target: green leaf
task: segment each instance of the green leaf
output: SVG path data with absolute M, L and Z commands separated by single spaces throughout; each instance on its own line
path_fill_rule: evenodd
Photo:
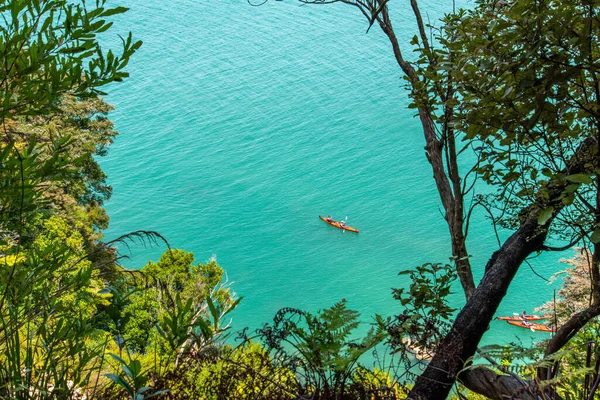
M 135 359 L 136 360 L 132 360 L 129 366 L 129 367 L 131 371 L 134 376 L 138 376 L 140 375 L 142 371 L 141 364 L 139 360 Z
M 574 193 L 580 186 L 580 184 L 570 184 L 565 188 L 565 192 L 568 193 Z
M 224 316 L 228 314 L 229 313 L 234 310 L 241 301 L 243 298 L 243 296 L 241 296 L 232 303 L 227 309 L 223 315 Z
M 510 86 L 505 90 L 503 97 L 502 95 L 502 98 L 506 98 L 513 90 L 513 88 L 514 87 Z
M 106 377 L 114 382 L 123 388 L 129 393 L 132 394 L 133 391 L 131 387 L 121 376 L 114 374 L 105 374 L 105 378 Z
M 113 15 L 120 14 L 125 12 L 128 11 L 128 8 L 124 7 L 114 7 L 116 8 L 106 10 L 106 11 L 101 14 L 102 17 L 107 17 Z
M 208 296 L 206 300 L 211 314 L 215 322 L 215 324 L 217 324 L 219 317 L 219 315 L 213 302 L 211 298 L 209 297 Z
M 129 378 L 133 380 L 134 378 L 134 376 L 130 369 L 126 365 L 122 365 L 121 367 L 124 372 Z
M 590 239 L 593 243 L 597 243 L 600 242 L 600 227 L 597 227 L 593 232 L 590 238 Z
M 519 82 L 519 86 L 522 88 L 528 88 L 533 86 L 534 85 L 534 81 L 529 79 L 524 79 Z
M 166 393 L 170 393 L 170 390 L 168 389 L 164 389 L 166 390 L 161 390 L 154 393 L 150 395 L 145 396 L 145 399 L 149 399 Z
M 583 184 L 588 184 L 592 183 L 593 180 L 588 175 L 582 174 L 573 174 L 575 175 L 570 175 L 566 177 L 567 180 L 571 182 Z
M 543 210 L 538 217 L 538 224 L 541 225 L 545 225 L 548 220 L 552 217 L 554 211 L 554 207 L 550 206 Z

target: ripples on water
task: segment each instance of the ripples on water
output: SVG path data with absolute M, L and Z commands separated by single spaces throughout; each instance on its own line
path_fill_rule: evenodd
M 124 84 L 113 87 L 107 100 L 117 107 L 112 116 L 121 135 L 102 164 L 115 190 L 107 208 L 112 220 L 107 238 L 137 229 L 156 230 L 168 238 L 172 246 L 194 252 L 198 261 L 205 261 L 215 253 L 237 292 L 245 297 L 235 315 L 235 327 L 258 326 L 271 318 L 280 307 L 289 306 L 316 311 L 344 298 L 368 320 L 375 312 L 389 316 L 398 305 L 392 301 L 389 288 L 403 285 L 397 271 L 429 261 L 447 262 L 449 253 L 447 235 L 429 167 L 425 160 L 420 125 L 407 108 L 407 99 L 400 74 L 385 38 L 375 29 L 365 35 L 367 25 L 357 10 L 342 5 L 301 7 L 295 1 L 270 2 L 261 7 L 251 7 L 245 2 L 216 2 L 184 0 L 175 4 L 155 1 L 130 3 L 131 11 L 117 22 L 117 28 L 130 30 L 145 43 L 130 65 L 131 78 Z M 521 311 L 524 300 L 533 307 L 546 299 L 549 289 L 527 271 L 521 271 L 516 286 L 535 288 L 535 295 L 514 289 L 500 312 Z M 475 266 L 480 269 L 495 246 L 491 228 L 483 218 L 472 227 L 470 248 Z M 395 2 L 394 22 L 405 44 L 414 32 L 407 2 Z M 126 267 L 139 268 L 149 259 L 156 259 L 163 250 L 136 247 Z M 317 218 L 320 213 L 344 219 L 362 231 L 358 235 L 331 228 Z M 443 9 L 451 9 L 451 1 L 436 6 L 424 5 L 432 19 Z M 499 326 L 500 332 L 491 334 L 494 340 L 517 330 Z

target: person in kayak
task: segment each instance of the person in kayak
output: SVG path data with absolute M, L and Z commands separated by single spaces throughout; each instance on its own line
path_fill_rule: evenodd
M 520 319 L 525 319 L 526 321 L 527 317 L 526 311 L 523 311 L 520 316 L 522 318 Z
M 327 222 L 332 222 L 332 217 L 330 215 L 326 218 Z
M 341 227 L 345 227 L 346 226 L 346 222 L 344 221 L 340 221 L 339 223 Z
M 523 311 L 520 315 L 520 319 L 523 323 L 524 325 L 529 326 L 531 325 L 527 319 L 527 316 L 526 311 Z

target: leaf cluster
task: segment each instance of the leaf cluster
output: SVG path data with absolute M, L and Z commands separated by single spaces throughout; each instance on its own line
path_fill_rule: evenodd
M 104 53 L 97 37 L 111 28 L 112 24 L 107 18 L 127 11 L 124 7 L 106 7 L 106 0 L 97 0 L 94 7 L 87 7 L 85 3 L 62 0 L 13 0 L 0 2 L 0 17 L 2 21 L 0 32 L 0 48 L 4 65 L 0 70 L 0 86 L 2 90 L 2 120 L 16 116 L 45 114 L 58 106 L 56 102 L 61 93 L 72 92 L 77 97 L 102 94 L 98 88 L 111 82 L 119 81 L 128 76 L 124 69 L 133 53 L 141 46 L 141 41 L 134 41 L 130 33 L 122 42 L 122 50 L 116 55 L 110 50 Z
M 297 309 L 284 308 L 276 314 L 272 325 L 267 324 L 256 332 L 273 355 L 273 359 L 296 372 L 300 376 L 301 390 L 314 396 L 328 398 L 336 394 L 342 394 L 349 390 L 359 357 L 383 341 L 388 334 L 379 326 L 373 328 L 361 339 L 354 339 L 351 334 L 359 325 L 359 313 L 346 307 L 346 300 L 342 300 L 333 306 L 314 315 Z
M 398 274 L 408 276 L 410 284 L 408 290 L 404 288 L 393 289 L 393 296 L 403 307 L 403 311 L 392 319 L 383 322 L 390 336 L 389 342 L 394 352 L 413 354 L 420 358 L 430 358 L 435 351 L 439 342 L 448 332 L 456 309 L 449 305 L 448 297 L 451 293 L 452 283 L 458 278 L 452 265 L 435 263 L 427 263 L 410 270 L 403 271 Z
M 554 217 L 553 232 L 559 239 L 576 242 L 597 229 L 590 207 L 597 191 L 598 151 L 589 152 L 588 159 L 576 160 L 578 165 L 586 164 L 582 171 L 570 172 L 573 156 L 586 140 L 597 140 L 598 124 L 600 114 L 598 85 L 599 59 L 598 37 L 600 30 L 597 14 L 597 2 L 543 2 L 527 1 L 496 3 L 481 0 L 472 11 L 456 17 L 453 31 L 456 37 L 456 87 L 461 99 L 460 114 L 456 124 L 465 134 L 465 139 L 471 142 L 479 156 L 478 174 L 488 183 L 496 186 L 497 190 L 489 204 L 498 211 L 498 221 L 513 229 L 519 222 L 522 210 L 548 196 L 554 182 L 567 182 L 559 201 L 563 203 L 559 208 L 548 205 L 541 210 L 540 225 Z

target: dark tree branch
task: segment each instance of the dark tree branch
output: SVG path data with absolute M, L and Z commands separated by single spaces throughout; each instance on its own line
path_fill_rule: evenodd
M 520 378 L 515 376 L 498 374 L 491 370 L 481 366 L 477 366 L 463 371 L 460 375 L 460 380 L 462 384 L 470 390 L 494 400 L 518 399 L 525 400 L 538 400 L 542 398 L 537 387 L 534 382 L 524 381 Z
M 593 304 L 593 305 L 582 311 L 573 315 L 569 320 L 558 329 L 556 333 L 548 343 L 546 347 L 545 354 L 547 356 L 554 354 L 562 348 L 592 319 L 600 315 L 600 304 Z M 551 368 L 546 366 L 538 368 L 537 374 L 538 379 L 545 380 L 553 378 L 553 372 Z
M 427 53 L 428 61 L 429 59 L 430 64 L 435 65 L 436 61 L 433 57 L 425 29 L 422 17 L 416 0 L 411 0 L 411 5 L 418 27 L 419 31 L 419 35 L 421 39 L 423 46 Z
M 529 207 L 523 215 L 519 229 L 507 239 L 499 250 L 494 253 L 488 262 L 481 282 L 458 315 L 449 333 L 441 342 L 435 355 L 422 375 L 418 376 L 415 385 L 407 398 L 415 400 L 442 400 L 446 398 L 459 374 L 470 361 L 475 352 L 480 341 L 495 313 L 519 267 L 528 256 L 537 251 L 541 250 L 548 233 L 548 228 L 552 221 L 564 206 L 560 196 L 566 186 L 566 182 L 554 181 L 548 185 L 547 200 L 545 196 L 539 196 L 537 201 Z M 583 172 L 585 162 L 595 150 L 596 144 L 595 139 L 588 139 L 583 142 L 566 167 L 573 173 Z M 538 215 L 549 205 L 554 207 L 553 215 L 542 226 L 538 224 Z

